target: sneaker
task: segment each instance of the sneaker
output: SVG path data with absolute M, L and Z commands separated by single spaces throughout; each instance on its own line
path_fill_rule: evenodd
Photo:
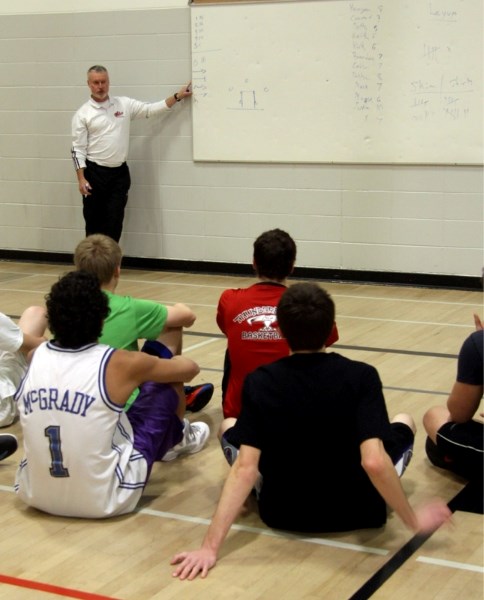
M 17 450 L 18 446 L 17 438 L 11 434 L 0 434 L 0 460 L 2 460 L 13 454 Z
M 413 453 L 413 443 L 408 449 L 404 451 L 402 455 L 395 465 L 394 465 L 398 475 L 400 477 L 402 476 L 411 460 Z
M 202 449 L 206 442 L 210 433 L 209 426 L 203 422 L 198 422 L 190 423 L 188 419 L 184 419 L 184 428 L 182 441 L 176 445 L 162 457 L 162 461 L 167 462 L 171 461 L 184 454 L 193 454 L 198 452 Z
M 197 412 L 206 406 L 212 397 L 214 390 L 214 386 L 210 383 L 193 386 L 185 386 L 186 406 L 186 410 L 190 412 Z

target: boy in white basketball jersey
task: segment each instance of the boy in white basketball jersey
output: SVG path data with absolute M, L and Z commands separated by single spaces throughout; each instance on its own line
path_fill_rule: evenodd
M 21 499 L 29 505 L 52 514 L 75 517 L 100 518 L 127 513 L 135 508 L 149 476 L 154 461 L 160 460 L 166 452 L 183 439 L 183 427 L 177 415 L 179 397 L 177 392 L 200 371 L 195 361 L 180 355 L 165 359 L 134 351 L 118 350 L 97 342 L 109 309 L 107 296 L 100 289 L 97 278 L 88 272 L 70 272 L 54 284 L 47 298 L 48 324 L 55 338 L 38 346 L 28 372 L 16 394 L 24 440 L 24 456 L 17 473 L 15 489 Z M 135 403 L 129 413 L 124 412 L 124 406 L 133 390 L 147 380 L 160 387 L 147 403 Z M 201 422 L 202 435 L 193 451 L 201 449 L 208 436 L 208 426 Z M 170 355 L 170 341 L 167 335 L 165 352 Z

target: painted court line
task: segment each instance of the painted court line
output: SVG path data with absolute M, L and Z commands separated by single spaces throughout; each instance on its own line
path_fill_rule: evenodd
M 421 547 L 433 534 L 433 532 L 425 534 L 416 534 L 377 571 L 347 600 L 367 600 L 413 555 L 418 551 Z M 470 485 L 469 482 L 454 498 L 449 501 L 448 506 L 453 514 L 459 505 L 466 496 L 466 487 Z M 427 562 L 431 561 L 442 566 L 457 568 L 456 565 L 465 565 L 465 563 L 459 563 L 443 560 L 430 558 L 422 562 Z M 468 570 L 474 570 L 474 565 L 467 565 Z
M 293 534 L 277 532 L 260 528 L 234 524 L 231 529 L 238 531 L 254 533 L 268 536 L 294 540 L 313 544 L 345 549 L 360 552 L 380 555 L 384 556 L 388 555 L 389 551 L 384 549 L 336 541 L 327 539 L 307 537 L 303 538 Z M 201 518 L 144 508 L 135 512 L 145 514 L 152 516 L 204 525 L 208 526 L 212 520 Z M 14 491 L 13 487 L 4 486 L 0 485 L 0 490 L 13 493 Z
M 330 294 L 335 298 L 343 298 L 367 301 L 397 302 L 401 303 L 430 304 L 470 307 L 479 305 L 476 303 L 465 302 L 453 300 L 437 300 L 425 298 L 416 298 L 395 297 L 342 293 L 334 292 Z M 139 283 L 145 285 L 148 283 L 154 286 L 175 286 L 191 288 L 207 288 L 224 290 L 231 286 L 209 283 L 190 283 L 171 280 L 155 281 L 148 281 L 131 276 L 127 271 L 134 271 L 129 267 L 123 267 L 123 281 L 130 283 Z M 13 280 L 25 278 L 43 277 L 44 278 L 57 278 L 57 273 L 44 273 L 24 271 L 8 271 L 6 275 L 14 276 Z M 324 285 L 355 285 L 353 281 L 338 281 L 330 279 L 309 278 Z M 249 286 L 253 278 L 244 274 L 237 275 L 229 274 L 214 274 L 211 276 L 218 276 L 223 275 L 243 281 L 247 281 Z M 382 285 L 368 282 L 360 282 L 355 284 L 358 285 L 364 285 L 376 287 Z M 56 263 L 59 268 L 68 267 L 70 263 Z M 145 269 L 148 271 L 166 273 L 166 271 L 155 269 Z M 306 278 L 294 277 L 294 282 L 299 281 L 306 281 Z M 419 289 L 423 287 L 416 284 L 408 287 Z M 181 274 L 187 274 L 186 272 L 180 271 Z M 392 287 L 399 287 L 399 284 Z
M 342 542 L 323 538 L 301 537 L 293 534 L 274 531 L 256 527 L 251 527 L 237 524 L 233 524 L 230 530 L 247 532 L 273 537 L 303 542 L 366 553 L 375 554 L 384 556 L 388 555 L 389 551 L 384 549 Z M 147 514 L 157 517 L 194 523 L 196 524 L 209 525 L 212 520 L 149 509 L 140 509 L 139 513 Z
M 425 356 L 437 358 L 443 358 L 456 359 L 458 355 L 456 354 L 432 352 L 428 351 L 409 350 L 377 347 L 373 347 L 354 345 L 349 345 L 340 343 L 336 343 L 330 348 L 337 350 L 344 349 L 383 353 L 397 354 L 413 356 Z M 194 331 L 184 330 L 184 336 L 201 337 L 213 338 L 213 342 L 217 339 L 226 339 L 225 335 L 221 333 L 213 333 L 198 331 Z M 12 315 L 8 315 L 9 317 L 14 319 L 19 317 Z
M 116 600 L 115 598 L 97 594 L 72 589 L 40 582 L 19 578 L 9 576 L 0 574 L 0 583 L 34 590 L 57 595 L 69 598 L 75 598 L 81 600 Z
M 367 600 L 375 591 L 379 589 L 388 578 L 399 569 L 406 560 L 415 553 L 432 534 L 414 536 L 371 577 L 364 584 L 356 593 L 351 596 L 349 600 Z M 354 551 L 385 556 L 389 554 L 388 550 L 361 545 L 346 543 L 328 539 L 312 537 L 301 537 L 294 534 L 235 524 L 230 528 L 235 531 L 241 531 L 262 535 Z M 0 583 L 33 589 L 70 598 L 76 598 L 82 600 L 117 600 L 114 598 L 105 596 L 8 576 L 0 574 Z M 484 568 L 478 565 L 428 557 L 424 556 L 418 556 L 415 561 L 429 564 L 481 573 L 484 573 Z M 209 526 L 211 520 L 207 519 L 144 508 L 135 512 L 142 514 Z M 13 487 L 0 485 L 0 490 L 14 493 Z
M 446 560 L 429 557 L 420 556 L 415 560 L 418 562 L 422 562 L 427 564 L 431 564 L 441 566 L 457 569 L 466 570 L 480 573 L 484 573 L 484 567 L 477 565 Z
M 400 349 L 387 348 L 371 347 L 350 345 L 335 343 L 331 348 L 340 349 L 352 349 L 356 350 L 373 352 L 417 356 L 425 356 L 439 358 L 457 359 L 457 354 L 453 354 L 432 352 Z
M 220 340 L 217 338 L 210 338 L 206 340 L 190 346 L 187 346 L 183 348 L 183 352 L 184 354 L 190 351 L 192 351 L 200 348 L 218 341 Z
M 420 325 L 440 327 L 447 327 L 464 328 L 472 331 L 473 329 L 472 325 L 466 324 L 449 323 L 449 322 L 444 323 L 440 322 L 424 321 L 410 320 L 390 318 L 368 317 L 353 315 L 340 314 L 338 314 L 338 319 L 346 319 L 364 321 L 371 321 L 398 324 L 403 324 Z

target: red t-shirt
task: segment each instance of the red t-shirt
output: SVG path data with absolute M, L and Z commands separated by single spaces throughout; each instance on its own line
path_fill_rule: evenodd
M 238 418 L 241 407 L 241 396 L 242 386 L 246 375 L 258 367 L 289 355 L 289 348 L 287 342 L 281 335 L 277 327 L 276 311 L 279 300 L 286 289 L 284 285 L 272 282 L 259 282 L 247 288 L 231 289 L 225 290 L 220 297 L 217 310 L 217 324 L 227 338 L 227 346 L 230 363 L 230 374 L 227 381 L 223 403 L 224 418 L 233 417 Z M 329 346 L 338 340 L 338 332 L 335 325 L 326 345 Z

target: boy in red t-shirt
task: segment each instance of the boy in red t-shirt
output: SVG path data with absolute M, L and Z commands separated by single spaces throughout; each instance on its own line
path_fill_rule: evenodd
M 258 367 L 289 355 L 289 346 L 277 327 L 276 307 L 286 288 L 286 280 L 293 271 L 296 257 L 296 244 L 289 234 L 279 229 L 274 229 L 263 233 L 254 241 L 253 266 L 259 281 L 247 288 L 229 289 L 224 291 L 219 300 L 217 311 L 217 324 L 227 338 L 227 346 L 222 384 L 222 405 L 224 418 L 238 418 L 241 408 L 241 390 L 246 375 Z M 329 346 L 339 339 L 336 324 L 325 346 Z

